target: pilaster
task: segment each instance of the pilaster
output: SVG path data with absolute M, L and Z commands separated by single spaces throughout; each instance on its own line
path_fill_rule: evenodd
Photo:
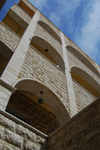
M 63 57 L 65 65 L 65 71 L 67 84 L 68 94 L 70 104 L 71 116 L 71 117 L 78 113 L 78 111 L 76 101 L 74 89 L 73 84 L 72 78 L 69 70 L 70 70 L 68 59 L 68 56 L 66 48 L 64 34 L 61 32 L 60 31 L 61 35 L 62 43 Z
M 22 66 L 26 55 L 30 44 L 31 39 L 34 35 L 34 34 L 37 24 L 38 21 L 40 16 L 40 12 L 37 10 L 31 21 L 24 34 L 23 37 L 22 37 L 20 42 L 12 57 L 5 70 L 1 77 L 1 79 L 7 83 L 7 84 L 12 85 L 13 85 L 13 84 L 18 78 L 18 76 L 20 72 Z

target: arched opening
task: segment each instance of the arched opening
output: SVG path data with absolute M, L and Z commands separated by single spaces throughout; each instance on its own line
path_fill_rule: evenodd
M 80 52 L 71 46 L 67 46 L 67 49 L 72 53 L 79 59 L 84 63 L 91 69 L 98 74 L 99 74 L 95 67 L 90 63 L 92 62 L 89 62 L 88 58 L 89 59 L 88 55 L 87 54 L 88 59 L 80 53 Z
M 1 76 L 7 65 L 13 53 L 10 48 L 1 41 L 0 42 L 0 76 Z
M 51 36 L 52 36 L 58 41 L 61 43 L 61 39 L 60 38 L 57 34 L 52 28 L 42 21 L 39 21 L 38 24 L 42 26 L 47 32 L 51 34 Z
M 32 38 L 31 45 L 34 47 L 47 58 L 52 62 L 58 67 L 62 69 L 64 71 L 65 70 L 64 63 L 63 59 L 61 57 L 53 47 L 48 43 L 44 40 L 36 36 L 35 36 Z
M 64 106 L 53 92 L 42 84 L 36 81 L 31 80 L 29 79 L 25 79 L 27 80 L 22 80 L 18 82 L 15 86 L 17 90 L 13 93 L 9 101 L 7 106 L 6 111 L 12 114 L 18 118 L 22 120 L 28 124 L 45 133 L 46 134 L 48 134 L 52 132 L 69 119 L 69 115 L 68 115 L 67 111 Z M 39 104 L 38 99 L 41 98 L 40 90 L 41 91 L 43 92 L 42 97 L 43 101 L 44 100 L 43 104 Z
M 98 97 L 100 96 L 100 86 L 91 76 L 81 69 L 77 67 L 72 67 L 71 70 L 71 74 L 72 78 L 87 90 L 95 96 Z

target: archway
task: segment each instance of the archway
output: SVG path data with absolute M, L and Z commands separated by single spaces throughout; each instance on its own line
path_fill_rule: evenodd
M 32 38 L 31 45 L 34 47 L 41 53 L 46 57 L 57 66 L 59 66 L 64 72 L 65 69 L 64 62 L 60 55 L 58 53 L 51 45 L 41 38 L 36 36 L 35 36 Z
M 100 96 L 100 85 L 96 82 L 94 78 L 93 78 L 87 73 L 83 70 L 82 69 L 75 66 L 74 65 L 71 69 L 71 74 L 73 79 L 76 81 L 91 93 L 95 96 L 98 97 Z
M 38 24 L 39 24 L 48 32 L 56 39 L 61 43 L 61 39 L 60 38 L 57 34 L 52 28 L 42 21 L 39 21 Z
M 7 65 L 13 53 L 11 49 L 5 44 L 1 41 L 0 42 L 0 76 L 1 76 Z
M 67 49 L 72 53 L 79 59 L 84 63 L 91 69 L 96 73 L 99 74 L 95 67 L 94 67 L 90 61 L 88 60 L 89 58 L 87 55 L 88 59 L 87 58 L 76 49 L 71 46 L 67 46 Z M 100 75 L 99 75 L 99 76 L 100 76 Z
M 36 81 L 29 79 L 23 79 L 25 80 L 20 80 L 20 81 L 16 83 L 15 88 L 18 90 L 14 93 L 13 93 L 11 97 L 7 106 L 6 111 L 14 115 L 20 119 L 31 125 L 41 131 L 47 134 L 48 134 L 59 127 L 61 125 L 68 121 L 70 117 L 66 109 L 59 99 L 57 97 L 52 91 L 42 84 Z M 39 104 L 38 101 L 38 100 L 41 96 L 40 91 L 44 92 L 43 93 L 42 98 L 44 100 L 43 104 Z

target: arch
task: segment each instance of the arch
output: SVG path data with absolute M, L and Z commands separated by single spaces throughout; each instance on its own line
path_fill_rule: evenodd
M 60 38 L 57 34 L 52 28 L 42 21 L 39 21 L 38 24 L 39 24 L 48 32 L 61 43 L 62 43 Z
M 71 46 L 67 46 L 67 49 L 73 53 L 77 58 L 78 56 L 78 60 L 79 59 L 84 63 L 91 69 L 98 74 L 99 74 L 95 67 L 92 65 L 90 61 L 77 50 Z
M 100 95 L 100 84 L 97 83 L 93 77 L 92 77 L 86 72 L 80 68 L 79 68 L 75 66 L 74 66 L 72 67 L 71 68 L 71 72 L 72 78 L 80 84 L 91 93 L 97 97 L 99 97 Z
M 0 40 L 0 76 L 1 76 L 9 61 L 13 53 L 13 51 L 4 43 Z
M 55 49 L 47 42 L 41 38 L 36 36 L 35 35 L 32 39 L 31 44 L 33 46 L 39 51 L 46 57 L 56 65 L 57 65 L 63 70 L 65 70 L 64 62 L 62 58 L 56 50 L 57 49 Z
M 29 79 L 24 79 L 26 78 L 22 79 L 21 79 L 16 82 L 13 86 L 18 90 L 21 90 L 29 92 L 34 94 L 34 92 L 36 96 L 40 97 L 40 91 L 44 91 L 42 92 L 44 93 L 42 98 L 43 98 L 45 102 L 50 108 L 54 114 L 56 116 L 59 123 L 61 125 L 68 121 L 70 118 L 70 117 L 67 110 L 64 105 L 54 93 L 47 87 L 41 83 L 35 80 Z

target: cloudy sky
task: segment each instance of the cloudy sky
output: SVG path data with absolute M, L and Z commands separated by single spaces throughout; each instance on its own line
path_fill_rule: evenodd
M 37 8 L 51 21 L 63 32 L 75 43 L 86 53 L 94 60 L 100 65 L 100 0 L 28 0 Z M 4 16 L 4 12 L 8 12 L 7 11 L 11 5 L 12 5 L 16 2 L 17 4 L 19 0 L 7 0 L 6 4 L 5 5 L 0 12 L 0 15 L 1 21 Z

